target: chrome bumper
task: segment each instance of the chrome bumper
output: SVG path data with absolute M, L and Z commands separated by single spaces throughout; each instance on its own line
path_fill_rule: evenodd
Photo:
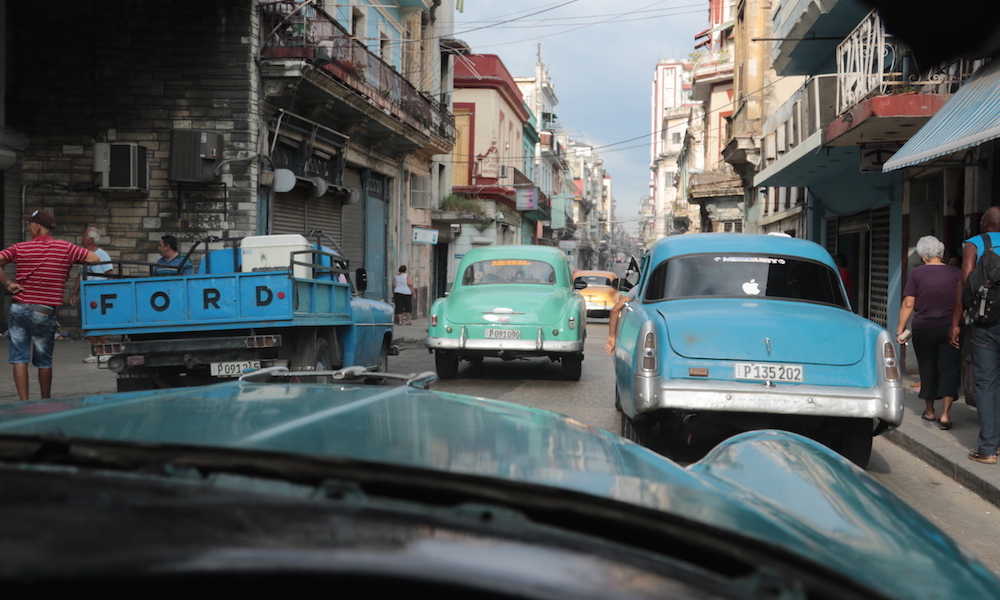
M 897 427 L 903 420 L 903 388 L 901 383 L 893 384 L 888 383 L 869 388 L 805 385 L 767 385 L 759 383 L 660 379 L 656 377 L 632 376 L 632 405 L 622 407 L 631 416 L 661 409 L 672 409 L 691 412 L 719 411 L 793 415 L 863 418 L 875 418 Z
M 431 337 L 426 338 L 425 347 L 434 350 L 491 351 L 536 352 L 540 354 L 553 352 L 558 353 L 579 353 L 584 351 L 584 340 L 564 340 L 543 339 L 542 328 L 538 328 L 536 336 L 532 339 L 522 339 L 518 340 L 469 338 L 464 326 L 457 338 Z

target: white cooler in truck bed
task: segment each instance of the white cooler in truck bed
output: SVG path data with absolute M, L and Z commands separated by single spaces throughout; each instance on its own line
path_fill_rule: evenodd
M 296 234 L 282 235 L 250 236 L 241 240 L 241 259 L 243 272 L 260 271 L 288 268 L 291 264 L 291 253 L 296 251 L 309 250 L 313 247 L 304 236 Z M 313 278 L 312 267 L 295 265 L 293 275 L 297 278 Z M 297 254 L 295 261 L 312 263 L 314 257 L 310 254 Z

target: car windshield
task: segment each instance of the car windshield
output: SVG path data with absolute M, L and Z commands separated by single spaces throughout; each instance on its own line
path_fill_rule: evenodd
M 462 284 L 467 286 L 471 285 L 494 284 L 538 284 L 553 285 L 556 280 L 555 270 L 551 264 L 539 261 L 527 259 L 494 259 L 473 263 L 467 267 L 463 275 Z
M 848 308 L 837 272 L 825 264 L 795 257 L 747 254 L 700 254 L 676 257 L 661 264 L 652 272 L 643 297 L 644 301 L 649 302 L 686 298 L 715 297 L 742 298 L 773 298 L 821 303 Z
M 590 286 L 612 286 L 612 280 L 608 277 L 600 275 L 584 275 L 576 278 L 575 281 L 585 281 Z

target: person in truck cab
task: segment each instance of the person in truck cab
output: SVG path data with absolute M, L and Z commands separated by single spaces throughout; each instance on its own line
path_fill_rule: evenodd
M 193 274 L 193 266 L 190 261 L 185 260 L 186 256 L 178 251 L 178 243 L 176 237 L 171 235 L 162 236 L 157 248 L 161 256 L 154 271 L 154 275 L 159 276 L 188 275 Z M 180 267 L 183 261 L 183 268 L 179 269 L 170 267 Z
M 9 348 L 8 362 L 12 364 L 14 383 L 20 400 L 29 400 L 28 360 L 37 368 L 41 399 L 50 398 L 53 373 L 52 356 L 57 325 L 55 310 L 63 303 L 64 287 L 73 265 L 80 263 L 94 264 L 102 260 L 95 252 L 63 240 L 51 238 L 51 234 L 57 224 L 53 214 L 45 210 L 37 210 L 29 214 L 22 215 L 32 239 L 14 244 L 0 252 L 0 266 L 13 262 L 17 267 L 13 282 L 0 268 L 0 285 L 13 296 L 14 301 L 8 314 Z

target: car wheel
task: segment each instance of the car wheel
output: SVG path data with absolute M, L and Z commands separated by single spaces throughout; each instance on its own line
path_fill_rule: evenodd
M 871 456 L 873 441 L 873 427 L 870 419 L 843 419 L 839 425 L 839 434 L 834 439 L 831 448 L 861 468 L 866 468 Z
M 563 355 L 561 359 L 562 363 L 562 375 L 564 380 L 575 381 L 579 381 L 582 375 L 582 367 L 583 355 L 579 354 L 571 354 L 567 355 Z
M 623 413 L 621 413 L 621 435 L 627 439 L 644 446 L 648 445 L 652 424 L 648 419 L 634 421 L 630 419 Z
M 452 351 L 439 350 L 435 352 L 435 366 L 438 377 L 442 379 L 452 379 L 456 377 L 458 371 L 459 361 L 458 355 Z

